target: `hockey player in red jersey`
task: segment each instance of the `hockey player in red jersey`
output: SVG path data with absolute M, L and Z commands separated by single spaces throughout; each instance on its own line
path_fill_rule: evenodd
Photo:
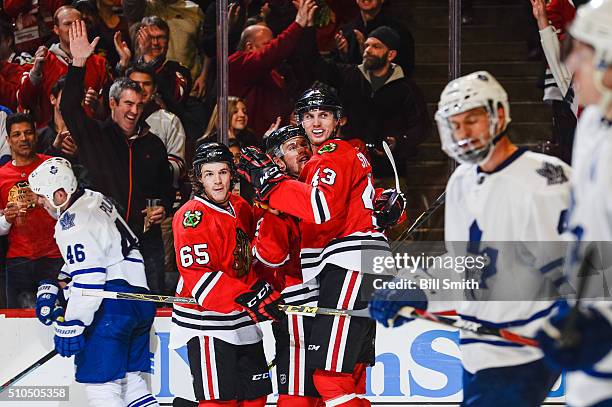
M 251 268 L 250 245 L 248 231 L 252 222 L 251 208 L 242 198 L 231 195 L 232 185 L 236 178 L 233 156 L 227 147 L 218 143 L 205 143 L 198 147 L 193 162 L 193 177 L 194 197 L 179 209 L 173 220 L 174 242 L 180 278 L 176 290 L 178 296 L 196 298 L 198 305 L 174 305 L 170 341 L 171 349 L 186 345 L 195 394 L 200 406 L 260 407 L 265 405 L 266 395 L 271 393 L 272 388 L 263 348 L 262 333 L 256 322 L 280 319 L 284 314 L 279 310 L 280 296 L 269 284 L 257 279 Z
M 366 157 L 347 142 L 335 137 L 342 117 L 342 108 L 336 96 L 322 89 L 310 89 L 302 96 L 296 106 L 297 119 L 305 131 L 316 152 L 304 167 L 298 180 L 289 179 L 267 155 L 255 148 L 244 148 L 241 160 L 241 172 L 250 179 L 260 199 L 280 211 L 300 218 L 301 249 L 300 254 L 303 281 L 308 282 L 316 278 L 319 283 L 319 306 L 346 309 L 362 309 L 368 305 L 364 294 L 372 269 L 366 259 L 376 256 L 389 256 L 391 252 L 384 234 L 376 230 L 373 209 L 374 188 L 372 182 L 372 169 Z M 306 351 L 309 365 L 315 369 L 314 378 L 315 386 L 326 405 L 359 407 L 369 405 L 368 401 L 357 396 L 365 392 L 365 363 L 372 363 L 374 358 L 373 340 L 375 325 L 367 318 L 316 315 Z
M 283 300 L 286 304 L 316 306 L 318 294 L 318 285 L 314 279 L 303 284 L 300 263 L 300 242 L 299 219 L 293 216 L 269 208 L 258 222 L 258 230 L 253 243 L 254 264 L 257 270 L 282 293 Z M 278 407 L 315 407 L 320 399 L 313 382 L 314 369 L 307 367 L 306 354 L 309 336 L 312 328 L 313 318 L 294 314 L 290 314 L 272 325 L 276 344 L 276 369 L 279 398 L 277 403 Z M 310 144 L 302 128 L 287 125 L 275 131 L 265 139 L 266 152 L 271 155 L 282 171 L 292 178 L 297 179 L 302 169 L 312 155 Z

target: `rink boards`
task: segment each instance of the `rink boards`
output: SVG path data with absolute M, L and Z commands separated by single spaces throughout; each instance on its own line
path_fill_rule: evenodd
M 457 331 L 423 321 L 415 321 L 400 328 L 391 330 L 378 326 L 376 345 L 376 365 L 369 370 L 367 387 L 368 397 L 375 405 L 417 406 L 422 405 L 457 405 L 461 398 L 461 369 Z M 14 376 L 51 350 L 53 346 L 52 328 L 41 325 L 30 311 L 17 313 L 9 312 L 0 315 L 0 335 L 1 339 L 0 362 L 0 384 Z M 162 310 L 158 312 L 151 338 L 153 373 L 150 377 L 153 393 L 162 405 L 171 405 L 172 398 L 179 396 L 193 400 L 193 393 L 185 348 L 174 350 L 168 350 L 170 320 L 168 312 Z M 57 356 L 22 380 L 16 386 L 69 386 L 70 402 L 27 402 L 20 405 L 37 406 L 87 406 L 82 387 L 74 381 L 74 369 L 72 360 Z M 563 405 L 563 394 L 564 382 L 559 380 L 546 404 Z M 264 327 L 266 352 L 269 362 L 273 359 L 274 345 L 270 327 Z M 14 402 L 0 401 L 0 406 L 16 406 Z M 275 396 L 269 396 L 269 404 L 274 404 Z M 274 370 L 270 371 L 274 378 Z

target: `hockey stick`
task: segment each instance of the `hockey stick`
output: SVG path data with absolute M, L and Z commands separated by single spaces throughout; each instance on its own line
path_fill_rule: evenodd
M 197 305 L 198 304 L 196 300 L 192 298 L 188 298 L 151 294 L 126 293 L 124 292 L 98 291 L 83 291 L 81 295 L 93 297 L 99 297 L 107 299 L 113 299 L 146 301 L 177 304 Z
M 399 178 L 395 162 L 391 151 L 389 146 L 386 141 L 382 142 L 383 149 L 387 156 L 391 164 L 394 173 L 396 190 L 399 193 L 401 193 Z
M 430 313 L 424 310 L 417 309 L 410 307 L 404 307 L 399 310 L 397 315 L 409 318 L 413 318 L 425 320 L 481 335 L 487 335 L 496 336 L 517 344 L 538 347 L 537 341 L 531 338 L 525 337 L 504 329 L 486 327 L 479 323 L 451 317 Z M 345 310 L 325 308 L 313 306 L 285 305 L 279 307 L 288 314 L 295 314 L 309 316 L 321 315 L 363 317 L 370 317 L 368 309 L 354 310 Z M 392 325 L 392 320 L 389 324 Z
M 57 355 L 57 351 L 54 349 L 18 374 L 4 383 L 0 388 L 0 394 L 9 387 L 15 384 L 24 377 L 51 359 L 56 355 Z
M 458 318 L 457 319 L 435 314 L 422 310 L 411 307 L 404 307 L 399 310 L 397 315 L 409 318 L 417 318 L 452 327 L 479 335 L 488 335 L 502 338 L 510 342 L 528 346 L 537 347 L 538 343 L 535 339 L 522 336 L 512 332 L 506 329 L 494 328 L 483 326 L 483 324 Z M 391 326 L 393 321 L 389 320 Z
M 396 240 L 397 242 L 401 242 L 406 240 L 435 213 L 445 202 L 445 192 L 443 192 L 432 204 L 429 208 L 420 215 L 413 223 L 413 224 L 400 234 Z

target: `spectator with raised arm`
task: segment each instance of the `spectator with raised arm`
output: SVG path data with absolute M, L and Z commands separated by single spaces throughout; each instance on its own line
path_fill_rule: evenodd
M 175 195 L 172 185 L 172 178 L 166 150 L 160 138 L 149 131 L 149 127 L 141 118 L 144 104 L 142 91 L 139 84 L 128 78 L 118 78 L 110 88 L 109 99 L 111 116 L 103 122 L 88 118 L 81 104 L 81 96 L 84 92 L 83 83 L 86 73 L 87 61 L 91 57 L 98 39 L 89 44 L 84 21 L 76 21 L 70 28 L 70 43 L 73 61 L 69 68 L 60 104 L 60 110 L 69 131 L 79 150 L 79 159 L 89 172 L 93 188 L 114 199 L 122 215 L 139 239 L 149 286 L 153 292 L 160 290 L 163 265 L 163 245 L 159 225 L 170 211 Z M 163 204 L 146 214 L 146 199 L 159 198 Z
M 238 51 L 229 56 L 228 68 L 229 72 L 229 94 L 246 99 L 246 105 L 251 107 L 251 126 L 257 136 L 261 139 L 271 122 L 275 121 L 278 116 L 287 119 L 291 109 L 289 98 L 286 93 L 284 79 L 277 70 L 278 66 L 294 52 L 299 42 L 303 29 L 308 23 L 312 24 L 313 16 L 317 7 L 314 0 L 299 0 L 297 14 L 293 23 L 275 38 L 268 27 L 261 25 L 253 25 L 245 28 L 241 35 Z
M 24 67 L 19 64 L 11 62 L 11 58 L 14 54 L 14 31 L 9 21 L 0 18 L 0 104 L 16 112 L 18 106 L 17 95 L 21 78 L 27 67 Z
M 335 61 L 356 64 L 361 63 L 363 52 L 365 47 L 364 42 L 369 37 L 371 32 L 382 26 L 390 27 L 396 31 L 400 39 L 397 51 L 397 55 L 394 62 L 401 67 L 406 77 L 411 77 L 414 71 L 415 59 L 414 39 L 410 31 L 404 23 L 394 17 L 384 9 L 384 0 L 356 0 L 360 13 L 357 18 L 343 26 L 336 36 L 337 51 L 335 55 Z
M 48 49 L 42 45 L 36 52 L 32 70 L 23 74 L 18 94 L 18 100 L 21 108 L 30 111 L 39 128 L 46 127 L 53 116 L 53 107 L 50 102 L 51 89 L 60 77 L 66 74 L 68 66 L 73 58 L 70 48 L 69 27 L 73 23 L 81 18 L 81 13 L 72 6 L 62 6 L 54 14 L 54 32 L 59 36 L 59 42 L 54 44 Z M 99 92 L 106 86 L 109 79 L 106 58 L 95 55 L 87 61 L 87 74 L 84 79 L 85 90 L 91 88 L 93 92 Z M 95 112 L 87 106 L 86 111 L 92 117 Z M 78 97 L 78 101 L 82 100 L 82 95 Z

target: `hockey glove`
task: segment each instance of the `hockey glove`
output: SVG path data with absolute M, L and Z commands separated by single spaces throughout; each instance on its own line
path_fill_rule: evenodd
M 425 294 L 419 287 L 412 289 L 380 289 L 375 291 L 369 304 L 369 309 L 371 317 L 386 327 L 398 327 L 414 319 L 408 318 L 398 315 L 398 311 L 402 308 L 407 306 L 423 310 L 427 309 L 428 302 Z
M 84 334 L 85 326 L 80 320 L 72 320 L 65 322 L 54 322 L 55 334 L 54 341 L 56 350 L 62 357 L 70 357 L 80 352 L 85 347 L 85 339 Z
M 374 214 L 376 218 L 377 228 L 384 229 L 397 225 L 403 215 L 406 204 L 406 200 L 404 194 L 393 189 L 387 189 L 381 193 L 381 195 L 374 201 Z
M 609 353 L 612 348 L 612 325 L 600 312 L 593 308 L 587 308 L 578 312 L 575 317 L 572 327 L 565 328 L 567 323 L 572 317 L 572 309 L 564 300 L 559 307 L 557 313 L 546 322 L 542 329 L 535 335 L 545 355 L 545 361 L 556 368 L 562 368 L 568 370 L 588 369 Z
M 246 178 L 252 185 L 256 192 L 258 197 L 262 202 L 266 202 L 269 194 L 280 182 L 289 179 L 272 160 L 269 156 L 256 147 L 246 147 L 241 150 L 242 152 L 238 168 L 238 172 Z
M 63 316 L 64 311 L 62 307 L 56 306 L 57 296 L 58 298 L 59 287 L 56 282 L 49 280 L 43 280 L 38 287 L 36 305 L 36 315 L 40 322 L 45 325 L 51 325 L 58 317 Z
M 249 314 L 252 319 L 257 322 L 263 322 L 268 320 L 277 321 L 284 317 L 284 312 L 280 310 L 278 306 L 283 304 L 279 293 L 268 283 L 262 280 L 258 280 L 254 285 L 250 287 L 250 291 L 235 298 L 235 302 L 243 306 Z

